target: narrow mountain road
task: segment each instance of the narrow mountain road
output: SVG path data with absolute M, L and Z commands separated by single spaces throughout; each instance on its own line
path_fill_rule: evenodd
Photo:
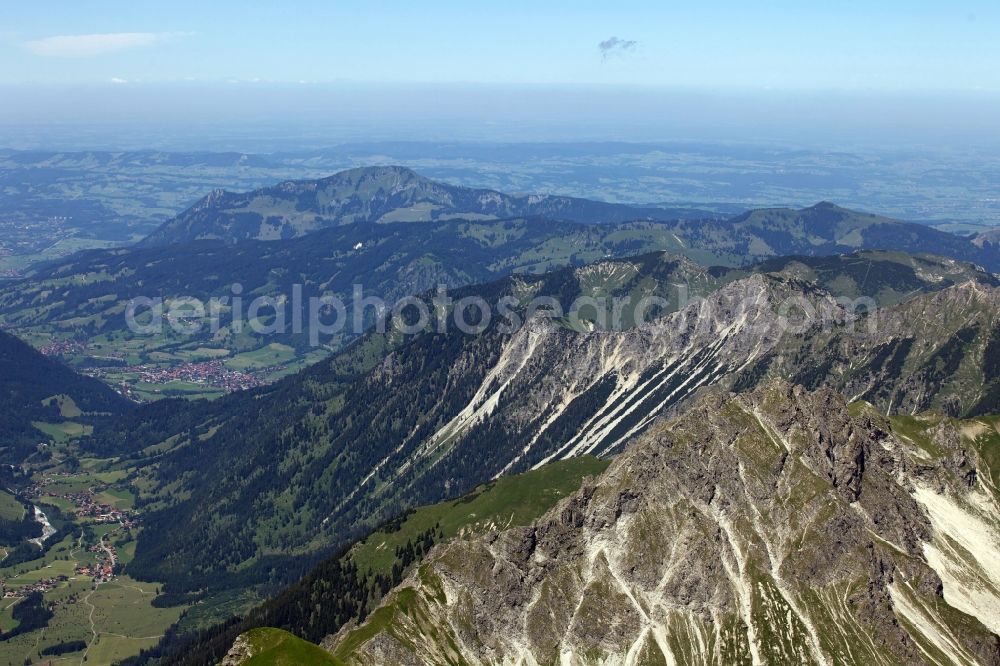
M 89 651 L 98 638 L 98 634 L 93 615 L 96 608 L 89 600 L 92 594 L 97 590 L 101 583 L 96 583 L 95 585 L 82 600 L 90 609 L 88 616 L 92 638 L 88 643 L 86 649 L 81 657 L 80 665 L 86 662 Z
M 81 657 L 80 663 L 83 664 L 87 659 L 89 651 L 98 638 L 99 634 L 96 630 L 96 625 L 94 619 L 94 614 L 96 607 L 90 602 L 90 598 L 103 582 L 95 582 L 94 586 L 82 600 L 90 609 L 88 616 L 92 638 L 88 643 L 86 649 Z M 108 535 L 103 535 L 99 544 L 107 555 L 113 567 L 117 561 L 114 551 L 110 549 L 105 540 Z

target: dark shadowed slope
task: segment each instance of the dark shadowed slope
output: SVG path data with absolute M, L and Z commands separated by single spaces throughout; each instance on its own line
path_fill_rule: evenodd
M 16 337 L 0 331 L 0 463 L 17 464 L 40 443 L 50 438 L 35 427 L 35 423 L 62 423 L 70 420 L 86 422 L 91 416 L 119 414 L 130 408 L 131 404 L 102 382 L 78 374 L 60 362 L 46 357 Z

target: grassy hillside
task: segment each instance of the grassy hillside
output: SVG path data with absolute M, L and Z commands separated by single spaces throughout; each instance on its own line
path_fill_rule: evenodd
M 0 520 L 9 521 L 20 521 L 24 516 L 26 512 L 23 504 L 7 491 L 0 491 Z
M 303 640 L 285 630 L 270 628 L 260 628 L 251 630 L 240 637 L 240 647 L 245 644 L 246 658 L 236 661 L 234 666 L 319 666 L 341 664 L 333 656 L 316 645 Z
M 602 473 L 609 462 L 584 456 L 485 484 L 464 497 L 418 508 L 388 523 L 342 553 L 321 563 L 301 580 L 261 606 L 251 611 L 241 620 L 205 630 L 192 642 L 177 639 L 160 645 L 160 653 L 168 655 L 162 664 L 215 665 L 241 634 L 267 648 L 260 653 L 260 658 L 280 660 L 259 663 L 287 663 L 281 660 L 309 654 L 312 647 L 298 640 L 291 640 L 283 633 L 251 631 L 261 627 L 272 627 L 294 632 L 299 637 L 315 642 L 336 631 L 345 623 L 364 617 L 390 587 L 399 582 L 435 543 L 468 538 L 505 527 L 529 524 L 580 487 L 584 479 Z M 321 614 L 313 611 L 317 603 L 325 610 Z
M 389 573 L 394 562 L 394 553 L 409 542 L 415 542 L 421 535 L 430 531 L 437 534 L 437 541 L 517 525 L 528 524 L 559 500 L 578 488 L 583 477 L 597 475 L 607 467 L 609 461 L 588 456 L 555 462 L 538 469 L 518 475 L 503 477 L 485 484 L 460 499 L 417 508 L 408 514 L 399 522 L 394 522 L 355 545 L 349 553 L 360 570 L 372 573 Z

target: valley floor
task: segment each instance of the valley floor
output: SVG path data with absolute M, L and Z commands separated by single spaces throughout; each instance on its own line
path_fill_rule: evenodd
M 123 477 L 120 471 L 81 471 L 75 473 L 40 471 L 20 494 L 52 518 L 55 531 L 47 537 L 49 549 L 38 559 L 4 566 L 0 560 L 0 584 L 3 596 L 0 600 L 0 631 L 14 632 L 20 623 L 13 614 L 19 604 L 30 603 L 28 596 L 37 592 L 53 614 L 46 625 L 0 641 L 0 665 L 50 660 L 56 664 L 109 664 L 128 657 L 157 643 L 167 628 L 179 619 L 186 606 L 158 608 L 151 604 L 160 591 L 158 584 L 138 581 L 117 572 L 132 558 L 138 525 L 130 492 L 115 485 Z M 44 651 L 59 646 L 68 651 L 59 655 Z M 17 544 L 6 544 L 5 561 Z

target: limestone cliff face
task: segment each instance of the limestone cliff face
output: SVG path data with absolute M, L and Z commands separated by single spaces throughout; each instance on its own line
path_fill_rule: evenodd
M 983 433 L 944 419 L 910 423 L 905 434 L 868 406 L 848 406 L 840 395 L 826 388 L 814 392 L 774 381 L 740 395 L 713 392 L 700 398 L 680 419 L 655 424 L 632 443 L 608 470 L 533 525 L 440 546 L 362 625 L 329 638 L 327 647 L 350 664 L 447 664 L 650 664 L 921 663 L 1000 664 L 1000 493 L 976 445 Z
M 813 388 L 823 385 L 834 387 L 853 399 L 860 398 L 875 404 L 884 412 L 904 414 L 932 411 L 956 416 L 995 413 L 1000 409 L 1000 305 L 1000 289 L 970 281 L 930 294 L 926 294 L 894 307 L 880 309 L 867 320 L 798 336 L 787 336 L 734 382 L 737 389 L 766 376 L 791 378 L 796 382 Z

